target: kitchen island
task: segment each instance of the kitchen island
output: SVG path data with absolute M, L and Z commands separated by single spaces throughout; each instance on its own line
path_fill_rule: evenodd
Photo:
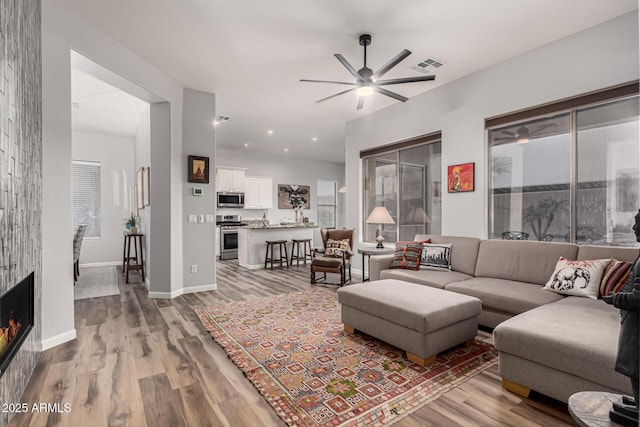
M 314 229 L 319 227 L 314 225 L 288 224 L 286 225 L 269 225 L 265 227 L 251 226 L 238 229 L 238 261 L 240 265 L 249 269 L 259 269 L 264 267 L 266 252 L 266 240 L 286 240 L 289 259 L 291 255 L 292 239 L 312 239 L 312 248 Z

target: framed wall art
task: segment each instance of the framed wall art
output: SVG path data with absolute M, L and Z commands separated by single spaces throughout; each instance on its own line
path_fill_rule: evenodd
M 137 172 L 136 181 L 136 191 L 137 209 L 144 209 L 145 206 L 144 202 L 145 194 L 144 175 L 145 169 L 144 167 L 140 167 Z
M 209 183 L 209 157 L 195 156 L 190 155 L 188 158 L 188 182 L 199 183 Z
M 448 193 L 471 192 L 475 191 L 475 163 L 468 163 L 448 166 Z

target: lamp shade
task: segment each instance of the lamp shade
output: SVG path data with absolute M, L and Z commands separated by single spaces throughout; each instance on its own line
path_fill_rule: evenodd
M 421 224 L 430 223 L 430 219 L 422 207 L 415 207 L 410 209 L 405 219 L 405 223 L 416 224 Z
M 345 186 L 341 187 L 338 191 L 338 193 L 347 193 L 347 188 L 348 187 Z
M 382 206 L 377 206 L 379 207 L 375 207 L 367 219 L 365 223 L 372 224 L 396 224 L 386 208 Z

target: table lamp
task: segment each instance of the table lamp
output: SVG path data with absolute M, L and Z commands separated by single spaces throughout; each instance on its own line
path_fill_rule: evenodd
M 379 207 L 375 207 L 369 216 L 366 221 L 367 224 L 378 224 L 378 229 L 376 238 L 377 244 L 376 248 L 384 248 L 383 244 L 384 238 L 382 234 L 382 224 L 396 224 L 386 208 L 382 206 L 377 206 Z
M 411 224 L 425 224 L 430 223 L 430 219 L 422 207 L 415 207 L 410 209 L 406 217 L 405 218 L 405 222 Z

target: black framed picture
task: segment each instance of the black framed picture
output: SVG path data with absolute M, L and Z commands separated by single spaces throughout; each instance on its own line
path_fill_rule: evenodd
M 199 183 L 209 183 L 209 157 L 196 156 L 188 155 L 188 182 Z

